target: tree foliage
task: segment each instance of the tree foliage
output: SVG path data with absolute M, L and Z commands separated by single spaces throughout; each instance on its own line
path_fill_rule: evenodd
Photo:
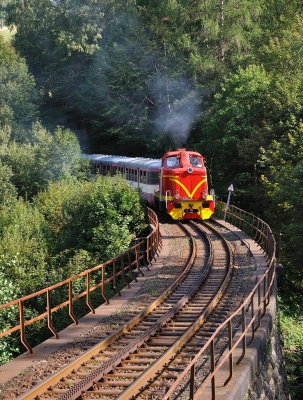
M 258 180 L 263 169 L 263 164 L 259 162 L 261 148 L 266 147 L 272 140 L 272 120 L 269 116 L 272 112 L 274 101 L 272 93 L 272 78 L 263 68 L 256 65 L 252 65 L 244 69 L 240 67 L 236 74 L 231 75 L 222 83 L 220 92 L 217 93 L 212 107 L 205 116 L 201 132 L 202 138 L 200 146 L 201 152 L 207 155 L 208 165 L 212 178 L 216 183 L 217 192 L 220 197 L 226 193 L 230 182 L 233 182 L 237 190 L 238 198 L 250 202 L 255 198 L 257 191 Z M 220 162 L 216 162 L 218 154 L 220 154 Z
M 35 201 L 36 206 L 40 209 L 48 223 L 49 238 L 48 247 L 53 255 L 61 254 L 67 250 L 72 250 L 76 251 L 80 249 L 90 252 L 95 259 L 96 263 L 103 262 L 128 248 L 134 238 L 145 226 L 145 218 L 142 201 L 138 193 L 134 191 L 122 177 L 117 176 L 113 179 L 100 177 L 95 181 L 76 181 L 72 183 L 64 181 L 50 185 L 48 190 L 39 194 Z
M 47 130 L 38 122 L 32 124 L 31 130 L 26 130 L 27 134 L 27 139 L 24 143 L 13 139 L 9 131 L 3 134 L 2 150 L 0 155 L 0 159 L 12 172 L 10 182 L 17 188 L 18 192 L 23 198 L 30 199 L 40 191 L 46 189 L 49 182 L 64 179 L 80 178 L 86 176 L 89 170 L 88 163 L 82 158 L 79 143 L 75 135 L 68 129 L 57 128 L 53 134 Z
M 18 125 L 24 125 L 30 123 L 37 115 L 37 111 L 38 97 L 35 88 L 35 84 L 34 77 L 28 73 L 28 68 L 25 62 L 18 54 L 12 46 L 0 36 L 0 128 L 13 125 L 16 130 Z

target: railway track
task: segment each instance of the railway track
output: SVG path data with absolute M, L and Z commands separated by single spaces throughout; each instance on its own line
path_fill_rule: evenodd
M 185 227 L 191 246 L 191 254 L 183 272 L 171 287 L 133 319 L 89 349 L 75 360 L 41 382 L 37 382 L 36 386 L 19 397 L 20 399 L 49 398 L 65 399 L 90 398 L 112 399 L 149 398 L 163 398 L 171 384 L 185 368 L 187 362 L 195 355 L 197 347 L 201 348 L 209 336 L 230 312 L 232 304 L 228 295 L 225 299 L 223 295 L 227 291 L 232 271 L 232 256 L 230 247 L 222 235 L 213 231 L 210 226 L 204 225 L 201 232 L 201 225 L 191 224 Z

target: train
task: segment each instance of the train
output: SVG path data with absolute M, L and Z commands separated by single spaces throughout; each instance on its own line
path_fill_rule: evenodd
M 207 171 L 204 157 L 199 153 L 195 151 L 189 151 L 184 148 L 180 148 L 176 150 L 167 152 L 161 159 L 155 159 L 97 154 L 85 154 L 84 156 L 90 160 L 94 174 L 108 175 L 112 176 L 117 173 L 121 173 L 133 187 L 138 188 L 145 199 L 150 206 L 160 211 L 170 215 L 174 220 L 204 220 L 210 218 L 214 211 L 215 203 L 215 197 L 214 190 L 208 190 L 208 186 Z

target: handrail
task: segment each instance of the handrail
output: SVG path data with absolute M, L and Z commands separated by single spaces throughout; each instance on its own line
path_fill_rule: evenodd
M 184 377 L 189 373 L 190 379 L 189 385 L 190 389 L 189 400 L 197 400 L 203 397 L 202 393 L 209 387 L 211 388 L 211 396 L 212 400 L 216 400 L 216 376 L 224 364 L 228 361 L 229 367 L 229 375 L 224 383 L 224 387 L 232 378 L 234 365 L 239 365 L 245 356 L 246 349 L 251 343 L 254 338 L 254 334 L 259 327 L 264 316 L 273 291 L 275 280 L 275 262 L 276 244 L 274 236 L 269 226 L 263 221 L 257 217 L 234 206 L 230 205 L 226 208 L 226 204 L 218 201 L 216 205 L 215 215 L 240 228 L 255 240 L 264 251 L 267 256 L 267 269 L 240 307 L 228 318 L 221 324 L 205 344 L 191 361 L 182 373 L 169 389 L 163 399 L 168 400 L 171 398 L 173 393 Z M 209 354 L 209 350 L 211 359 L 209 375 L 194 394 L 196 364 L 204 353 Z M 215 343 L 222 334 L 224 329 L 227 330 L 228 340 L 228 349 L 222 359 L 216 364 Z M 233 321 L 240 317 L 241 320 L 242 333 L 234 336 L 232 326 Z M 239 345 L 243 352 L 235 362 L 235 351 L 239 349 Z M 247 311 L 250 310 L 250 320 L 247 322 Z M 247 340 L 248 332 L 252 333 L 249 342 Z
M 168 193 L 171 198 L 171 194 L 170 190 L 166 190 L 165 197 L 166 208 L 167 210 L 168 202 Z
M 134 281 L 138 281 L 133 274 L 133 270 L 137 269 L 141 275 L 145 275 L 140 268 L 141 265 L 148 267 L 157 254 L 158 249 L 161 244 L 161 238 L 157 216 L 154 211 L 148 208 L 148 216 L 150 225 L 152 229 L 151 233 L 146 237 L 142 238 L 136 240 L 135 245 L 125 251 L 112 259 L 58 283 L 34 293 L 12 301 L 6 304 L 0 305 L 0 311 L 12 307 L 18 307 L 19 315 L 19 324 L 8 329 L 0 333 L 0 338 L 4 337 L 19 330 L 21 342 L 31 355 L 33 350 L 26 338 L 25 328 L 30 325 L 44 318 L 47 318 L 47 326 L 57 340 L 59 337 L 58 333 L 54 327 L 52 321 L 52 314 L 66 306 L 68 306 L 70 317 L 77 326 L 79 322 L 74 313 L 73 306 L 75 301 L 86 296 L 86 304 L 94 315 L 95 310 L 90 301 L 92 292 L 99 289 L 106 304 L 109 304 L 109 300 L 105 293 L 105 285 L 111 282 L 113 288 L 120 297 L 121 293 L 117 286 L 117 277 L 121 276 L 124 285 L 129 286 L 124 274 L 128 271 Z M 33 299 L 37 301 L 44 301 L 46 311 L 28 320 L 25 320 L 25 305 L 27 301 L 33 301 Z M 55 290 L 66 287 L 67 299 L 60 304 L 54 305 L 51 294 L 55 294 Z M 81 278 L 85 280 L 86 289 L 75 295 L 76 287 L 75 282 Z M 112 267 L 112 275 L 106 279 L 105 275 L 105 268 Z M 93 286 L 91 286 L 92 276 L 97 277 L 98 273 L 100 275 Z

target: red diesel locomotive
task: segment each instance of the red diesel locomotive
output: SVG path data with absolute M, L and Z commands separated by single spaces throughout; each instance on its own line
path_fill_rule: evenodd
M 155 207 L 162 211 L 171 215 L 173 219 L 177 220 L 194 219 L 202 220 L 210 218 L 214 210 L 214 193 L 212 190 L 210 195 L 208 191 L 207 171 L 204 162 L 204 158 L 197 152 L 184 149 L 177 149 L 176 151 L 168 152 L 163 156 L 159 175 L 159 189 L 154 195 Z
M 207 173 L 203 156 L 197 152 L 184 149 L 178 149 L 175 151 L 169 152 L 164 155 L 161 160 L 157 159 L 135 158 L 128 157 L 104 155 L 100 154 L 94 155 L 83 155 L 93 163 L 95 173 L 112 176 L 118 172 L 124 175 L 131 185 L 139 189 L 144 197 L 150 205 L 161 211 L 170 215 L 175 220 L 195 219 L 200 220 L 208 219 L 214 211 L 214 190 L 208 192 Z

